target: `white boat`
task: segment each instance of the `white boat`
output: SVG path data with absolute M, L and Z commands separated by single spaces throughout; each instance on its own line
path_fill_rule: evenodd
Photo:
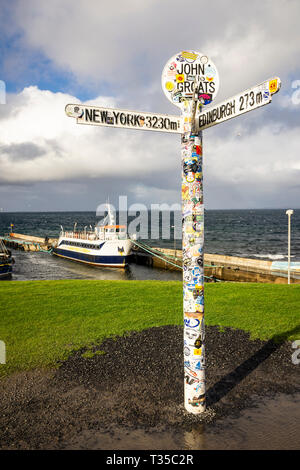
M 125 267 L 129 260 L 133 243 L 127 234 L 126 225 L 116 225 L 110 213 L 103 221 L 101 225 L 97 225 L 93 230 L 87 231 L 86 228 L 82 231 L 77 231 L 75 223 L 73 231 L 66 231 L 62 228 L 57 244 L 53 249 L 54 255 L 90 265 L 96 266 Z

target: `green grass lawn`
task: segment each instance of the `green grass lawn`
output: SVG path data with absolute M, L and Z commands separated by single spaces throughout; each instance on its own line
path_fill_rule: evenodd
M 106 336 L 123 335 L 132 330 L 136 331 L 155 326 L 182 324 L 182 283 L 177 281 L 126 281 L 62 280 L 58 281 L 1 281 L 0 286 L 0 306 L 1 310 L 0 331 L 0 339 L 6 343 L 7 364 L 0 366 L 0 375 L 6 375 L 16 371 L 25 370 L 37 367 L 46 367 L 55 365 L 57 361 L 68 357 L 71 351 L 85 346 L 89 348 L 100 343 Z M 250 332 L 252 338 L 267 339 L 271 338 L 292 340 L 300 338 L 300 285 L 281 285 L 246 283 L 218 283 L 205 286 L 206 324 L 233 327 Z

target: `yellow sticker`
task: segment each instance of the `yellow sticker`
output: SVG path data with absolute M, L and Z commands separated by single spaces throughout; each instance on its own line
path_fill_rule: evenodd
M 199 304 L 196 304 L 195 309 L 197 313 L 203 313 L 204 309 L 204 306 Z
M 169 81 L 165 83 L 165 86 L 168 91 L 172 91 L 173 90 L 175 85 L 174 84 L 174 83 Z
M 181 55 L 186 59 L 195 60 L 197 59 L 198 55 L 199 54 L 195 54 L 187 51 L 182 51 Z
M 186 177 L 186 181 L 190 183 L 194 181 L 195 179 L 195 174 L 191 172 L 189 173 L 188 173 Z
M 177 83 L 181 83 L 184 82 L 184 74 L 176 74 L 176 81 Z
M 277 91 L 278 87 L 278 80 L 276 79 L 269 81 L 269 90 L 271 94 L 275 93 Z
M 202 354 L 202 348 L 198 348 L 200 349 L 194 349 L 194 355 L 198 355 L 201 356 Z
M 183 200 L 187 200 L 189 196 L 189 187 L 187 186 L 183 186 L 182 189 L 182 198 Z

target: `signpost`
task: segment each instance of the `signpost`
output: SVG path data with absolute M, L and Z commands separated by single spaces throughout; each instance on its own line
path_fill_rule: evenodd
M 216 106 L 198 115 L 196 125 L 199 130 L 203 130 L 210 127 L 258 108 L 267 104 L 271 103 L 273 94 L 279 91 L 281 84 L 280 78 L 276 77 L 265 81 L 234 96 L 220 103 Z
M 82 124 L 103 126 L 123 128 L 146 130 L 167 132 L 176 133 L 181 133 L 181 123 L 180 116 L 172 116 L 165 114 L 125 110 L 75 104 L 68 104 L 65 109 L 66 114 L 70 117 L 75 117 L 78 124 Z
M 290 258 L 291 234 L 291 216 L 293 215 L 294 211 L 291 209 L 290 209 L 286 211 L 286 215 L 288 215 L 288 284 L 290 284 L 290 269 L 291 267 Z
M 214 100 L 219 88 L 219 77 L 215 66 L 207 56 L 201 53 L 193 51 L 184 51 L 172 57 L 165 66 L 162 75 L 162 88 L 167 98 L 174 104 L 180 108 L 182 113 L 183 129 L 181 140 L 182 178 L 182 251 L 183 279 L 184 344 L 184 401 L 186 410 L 192 413 L 199 413 L 205 410 L 205 340 L 204 317 L 204 219 L 202 157 L 202 130 L 196 130 L 195 116 L 197 112 L 201 112 L 203 108 Z
M 167 99 L 181 109 L 181 116 L 173 116 L 146 112 L 132 111 L 74 104 L 68 104 L 65 109 L 67 115 L 76 118 L 78 124 L 82 124 L 157 131 L 176 133 L 181 133 L 182 179 L 182 205 L 183 301 L 184 323 L 184 399 L 186 411 L 197 415 L 205 410 L 205 338 L 204 315 L 204 206 L 203 201 L 202 130 L 267 104 L 271 102 L 273 94 L 280 90 L 280 79 L 275 77 L 226 100 L 214 107 L 205 108 L 212 103 L 216 96 L 219 88 L 219 75 L 213 62 L 204 54 L 194 51 L 181 51 L 170 59 L 164 67 L 162 75 L 162 87 Z

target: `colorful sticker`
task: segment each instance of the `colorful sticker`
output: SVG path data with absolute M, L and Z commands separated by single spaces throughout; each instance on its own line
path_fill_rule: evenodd
M 184 82 L 185 76 L 184 78 L 184 74 L 176 74 L 176 82 L 179 83 L 180 83 Z
M 202 106 L 209 104 L 215 99 L 219 88 L 219 78 L 217 70 L 214 64 L 207 56 L 195 51 L 182 51 L 171 58 L 167 63 L 162 72 L 162 88 L 167 98 L 174 104 L 186 112 L 188 109 L 187 103 L 193 99 L 195 91 L 195 83 L 199 88 L 199 94 L 201 94 Z M 173 82 L 174 86 L 173 92 L 168 82 Z
M 193 52 L 187 51 L 182 51 L 181 56 L 185 59 L 186 59 L 187 62 L 193 62 L 198 58 L 198 54 Z
M 271 94 L 277 93 L 276 92 L 278 89 L 278 80 L 276 79 L 274 79 L 269 81 L 269 90 Z
M 173 91 L 175 86 L 173 82 L 169 81 L 168 82 L 167 81 L 165 85 L 166 89 L 170 92 Z

